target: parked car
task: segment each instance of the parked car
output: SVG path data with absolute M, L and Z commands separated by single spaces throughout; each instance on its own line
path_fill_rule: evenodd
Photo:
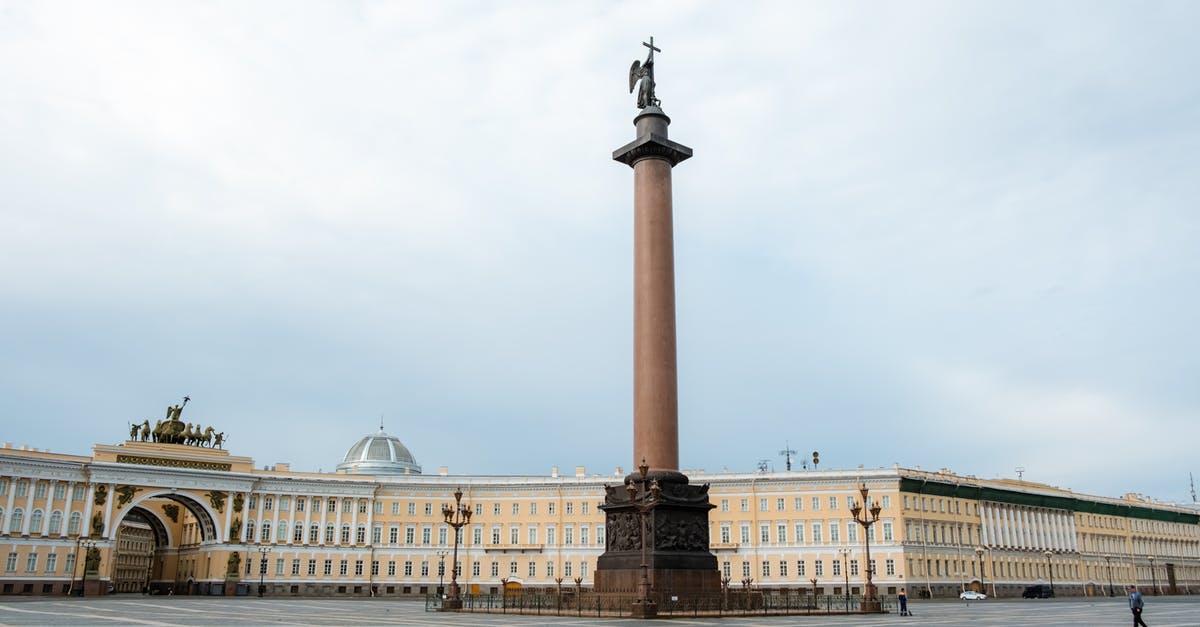
M 1028 586 L 1023 592 L 1021 597 L 1026 598 L 1051 598 L 1055 597 L 1053 589 L 1049 585 L 1041 584 Z
M 965 600 L 984 600 L 988 597 L 986 594 L 970 590 L 965 590 L 960 595 L 960 599 Z

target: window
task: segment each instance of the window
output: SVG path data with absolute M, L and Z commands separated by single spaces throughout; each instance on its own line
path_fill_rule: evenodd
M 264 511 L 272 511 L 273 507 L 273 497 L 269 496 L 265 496 L 263 500 L 263 507 Z
M 722 572 L 723 576 L 727 578 L 731 578 L 731 565 L 729 561 L 724 561 L 722 564 Z
M 787 544 L 787 525 L 781 523 L 777 525 L 776 533 L 777 531 L 777 542 L 780 544 Z
M 742 574 L 743 578 L 747 578 L 751 576 L 751 570 L 750 563 L 743 561 L 742 564 Z
M 840 543 L 840 523 L 833 521 L 829 521 L 829 539 L 831 543 L 836 544 Z
M 391 513 L 394 516 L 399 515 L 399 508 L 400 504 L 397 500 L 397 502 L 392 502 Z
M 501 511 L 501 507 L 500 503 L 495 503 L 493 507 L 493 515 L 498 516 L 500 515 Z
M 413 566 L 412 561 L 406 560 L 404 563 L 404 576 L 408 576 L 411 577 L 413 573 Z
M 327 510 L 328 513 L 337 513 L 336 500 L 332 498 L 328 499 Z
M 882 523 L 883 527 L 883 536 L 884 540 L 889 542 L 893 540 L 893 523 L 890 521 L 886 521 Z
M 788 568 L 786 560 L 780 560 L 779 565 L 779 576 L 785 579 L 788 575 Z
M 765 498 L 759 498 L 759 511 L 764 512 L 768 511 L 768 500 Z
M 580 561 L 580 576 L 586 578 L 588 573 L 588 565 L 587 561 Z
M 857 559 L 851 559 L 849 569 L 849 574 L 852 576 L 859 576 L 859 563 Z
M 574 515 L 574 503 L 569 501 L 565 503 L 565 515 Z
M 26 571 L 31 573 L 36 571 L 37 568 L 38 556 L 36 552 L 30 552 L 27 557 Z
M 68 529 L 68 535 L 76 535 L 80 533 L 80 531 L 82 516 L 80 512 L 73 512 L 69 518 Z
M 57 565 L 57 553 L 51 553 L 47 555 L 46 570 L 47 573 L 54 573 L 56 569 Z
M 19 480 L 16 484 L 16 497 L 24 497 L 27 495 L 28 487 L 28 480 Z
M 373 528 L 372 533 L 372 544 L 380 544 L 382 541 L 382 527 L 377 525 Z
M 271 539 L 271 523 L 268 521 L 264 521 L 261 527 L 261 531 L 260 540 L 265 543 L 269 543 Z
M 720 529 L 720 542 L 723 544 L 727 544 L 731 542 L 730 537 L 730 528 L 728 523 L 722 523 Z
M 814 511 L 820 511 L 820 501 L 819 497 L 811 497 L 811 509 Z
M 857 523 L 847 523 L 847 542 L 851 544 L 857 544 L 857 532 L 858 528 Z
M 749 511 L 748 499 L 744 498 L 740 500 L 740 511 L 745 512 Z
M 528 565 L 528 569 L 527 574 L 530 579 L 536 577 L 536 563 L 531 559 Z
M 410 517 L 415 515 L 415 503 L 411 502 L 410 501 L 407 505 L 407 513 Z
M 800 577 L 804 577 L 806 574 L 805 562 L 802 560 L 797 560 L 796 564 L 797 568 L 797 575 Z
M 342 513 L 351 513 L 353 505 L 352 501 L 349 499 L 343 499 L 342 504 Z
M 585 515 L 589 514 L 589 503 L 586 501 L 581 502 L 581 514 Z M 581 570 L 586 572 L 586 562 L 581 562 Z
M 78 485 L 73 488 L 72 499 L 74 501 L 80 501 L 84 500 L 85 496 L 85 487 L 81 485 Z
M 10 532 L 17 534 L 21 533 L 24 515 L 22 508 L 15 508 L 11 514 L 10 523 Z
M 805 528 L 804 523 L 799 522 L 794 525 L 795 535 L 795 542 L 798 546 L 804 544 L 805 540 Z
M 564 545 L 569 546 L 574 545 L 574 528 L 570 526 L 566 526 L 564 529 Z
M 7 559 L 6 570 L 8 572 L 15 572 L 16 570 L 18 555 L 16 552 L 10 552 Z
M 482 543 L 482 528 L 478 526 L 474 526 L 472 530 L 472 544 L 478 545 Z
M 307 574 L 311 576 L 316 574 L 316 559 L 309 559 L 307 566 Z
M 364 574 L 363 565 L 364 567 L 364 561 L 360 559 L 355 561 L 355 565 L 354 572 L 355 576 L 360 576 Z
M 517 570 L 518 566 L 516 560 L 511 560 L 509 566 L 509 575 L 517 575 Z
M 490 573 L 492 577 L 499 577 L 499 567 L 498 562 L 492 560 L 490 567 Z
M 277 532 L 277 537 L 276 535 L 277 542 L 282 543 L 286 542 L 288 535 L 288 523 L 285 521 L 280 523 Z M 300 529 L 299 527 L 296 528 Z
M 501 529 L 499 526 L 494 526 L 491 531 L 491 544 L 496 545 L 500 543 L 500 539 Z
M 429 545 L 431 542 L 431 528 L 426 526 L 422 528 L 421 541 L 421 545 Z
M 839 577 L 842 575 L 841 570 L 841 560 L 835 559 L 832 563 L 832 577 Z
M 890 508 L 890 495 L 883 495 L 881 498 L 882 503 L 881 505 L 884 510 Z
M 388 565 L 387 572 L 387 576 L 392 577 L 396 576 L 396 562 L 393 560 L 389 560 Z
M 280 511 L 289 511 L 291 504 L 291 500 L 289 496 L 280 496 Z
M 344 576 L 348 574 L 348 559 L 343 559 L 339 561 L 339 575 Z
M 794 497 L 794 507 L 795 511 L 802 511 L 803 507 L 803 497 Z
M 389 529 L 389 544 L 394 545 L 398 543 L 398 538 L 399 528 L 393 525 Z
M 555 564 L 552 562 L 547 562 L 546 567 L 546 574 L 547 578 L 555 578 Z
M 750 544 L 750 528 L 748 523 L 743 523 L 740 528 L 740 539 L 741 543 L 746 544 Z
M 728 499 L 722 499 L 721 502 L 720 507 L 722 512 L 728 512 L 729 510 L 729 504 Z
M 537 502 L 533 502 L 529 504 L 529 511 L 530 515 L 536 515 L 537 513 Z
M 472 577 L 479 577 L 481 570 L 481 563 L 477 560 L 472 563 Z
M 566 561 L 563 569 L 565 577 L 572 577 L 572 562 Z
M 312 524 L 309 529 L 309 543 L 315 544 L 319 541 L 320 533 L 320 527 L 316 524 Z
M 785 511 L 785 498 L 776 498 L 776 511 Z
M 302 543 L 304 534 L 304 528 L 302 524 L 297 524 L 294 529 L 293 540 L 294 543 Z
M 829 496 L 829 508 L 832 512 L 832 510 L 837 510 L 838 506 L 838 496 Z
M 341 528 L 340 539 L 341 544 L 348 544 L 350 541 L 350 526 L 348 523 L 344 523 Z
M 477 518 L 478 517 L 482 516 L 482 504 L 477 502 L 474 506 L 474 514 Z
M 895 561 L 892 559 L 887 559 L 885 562 L 886 574 L 890 576 L 895 574 Z M 972 568 L 974 568 L 974 564 L 972 562 Z
M 414 538 L 415 530 L 412 526 L 408 526 L 405 530 L 405 544 L 412 545 L 414 542 Z
M 760 544 L 765 545 L 770 543 L 769 532 L 769 524 L 764 523 L 760 525 Z
M 363 499 L 359 500 L 358 507 L 358 513 L 362 514 L 366 514 L 368 510 L 368 504 L 367 500 Z
M 761 564 L 761 576 L 764 578 L 770 577 L 770 562 L 764 559 Z
M 555 515 L 556 511 L 556 502 L 549 502 L 547 505 L 547 511 L 549 515 Z
M 823 567 L 823 560 L 815 560 L 814 565 L 814 574 L 817 578 L 824 576 Z
M 510 544 L 515 545 L 519 544 L 519 526 L 511 526 L 510 529 Z
M 530 526 L 528 529 L 528 544 L 537 544 L 537 531 L 538 531 L 536 526 Z
M 519 503 L 513 503 L 512 506 L 512 515 L 514 516 L 518 516 L 520 512 L 520 507 Z
M 306 501 L 305 497 L 297 497 L 296 502 L 296 512 L 304 512 L 305 510 Z
M 819 522 L 813 522 L 812 525 L 812 541 L 814 544 L 818 544 L 822 543 L 822 524 Z
M 552 526 L 546 528 L 546 539 L 547 545 L 552 546 L 556 546 L 556 528 Z
M 282 558 L 276 558 L 276 566 L 275 575 L 280 576 L 284 574 L 284 570 L 285 560 Z
M 371 564 L 371 576 L 379 576 L 379 560 L 373 560 Z
M 35 533 L 39 533 L 42 527 L 43 517 L 43 513 L 41 509 L 36 509 L 31 513 L 30 524 L 30 530 Z M 43 484 L 39 483 L 40 487 Z
M 35 498 L 40 499 L 44 499 L 46 495 L 47 489 L 47 483 L 40 481 L 36 483 L 35 494 Z

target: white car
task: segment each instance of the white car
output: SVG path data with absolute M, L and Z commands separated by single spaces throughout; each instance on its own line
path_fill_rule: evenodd
M 965 600 L 984 600 L 988 597 L 986 594 L 974 591 L 969 590 L 963 591 L 960 595 L 960 599 Z

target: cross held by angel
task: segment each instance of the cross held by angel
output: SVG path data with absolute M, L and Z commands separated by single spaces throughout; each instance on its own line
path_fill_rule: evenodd
M 632 94 L 637 87 L 637 108 L 643 109 L 649 106 L 659 106 L 660 102 L 655 95 L 654 64 L 654 53 L 662 50 L 654 46 L 654 38 L 650 37 L 650 43 L 642 42 L 649 49 L 647 58 L 644 63 L 634 60 L 629 73 L 629 89 Z

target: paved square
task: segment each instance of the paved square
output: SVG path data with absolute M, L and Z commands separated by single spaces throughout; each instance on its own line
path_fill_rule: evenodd
M 149 625 L 160 626 L 235 625 L 350 625 L 453 626 L 476 627 L 508 625 L 599 626 L 633 626 L 631 619 L 480 614 L 447 614 L 426 612 L 423 603 L 414 601 L 317 599 L 199 598 L 128 596 L 90 599 L 58 599 L 11 597 L 0 599 L 0 625 Z M 991 600 L 982 602 L 930 601 L 912 603 L 913 618 L 885 615 L 763 617 L 754 615 L 721 618 L 665 618 L 672 626 L 722 625 L 744 627 L 781 627 L 785 625 L 844 626 L 896 624 L 993 627 L 1005 626 L 1068 627 L 1126 626 L 1133 621 L 1123 598 L 1101 599 Z M 1152 598 L 1148 598 L 1145 619 L 1153 627 L 1200 627 L 1200 597 Z

